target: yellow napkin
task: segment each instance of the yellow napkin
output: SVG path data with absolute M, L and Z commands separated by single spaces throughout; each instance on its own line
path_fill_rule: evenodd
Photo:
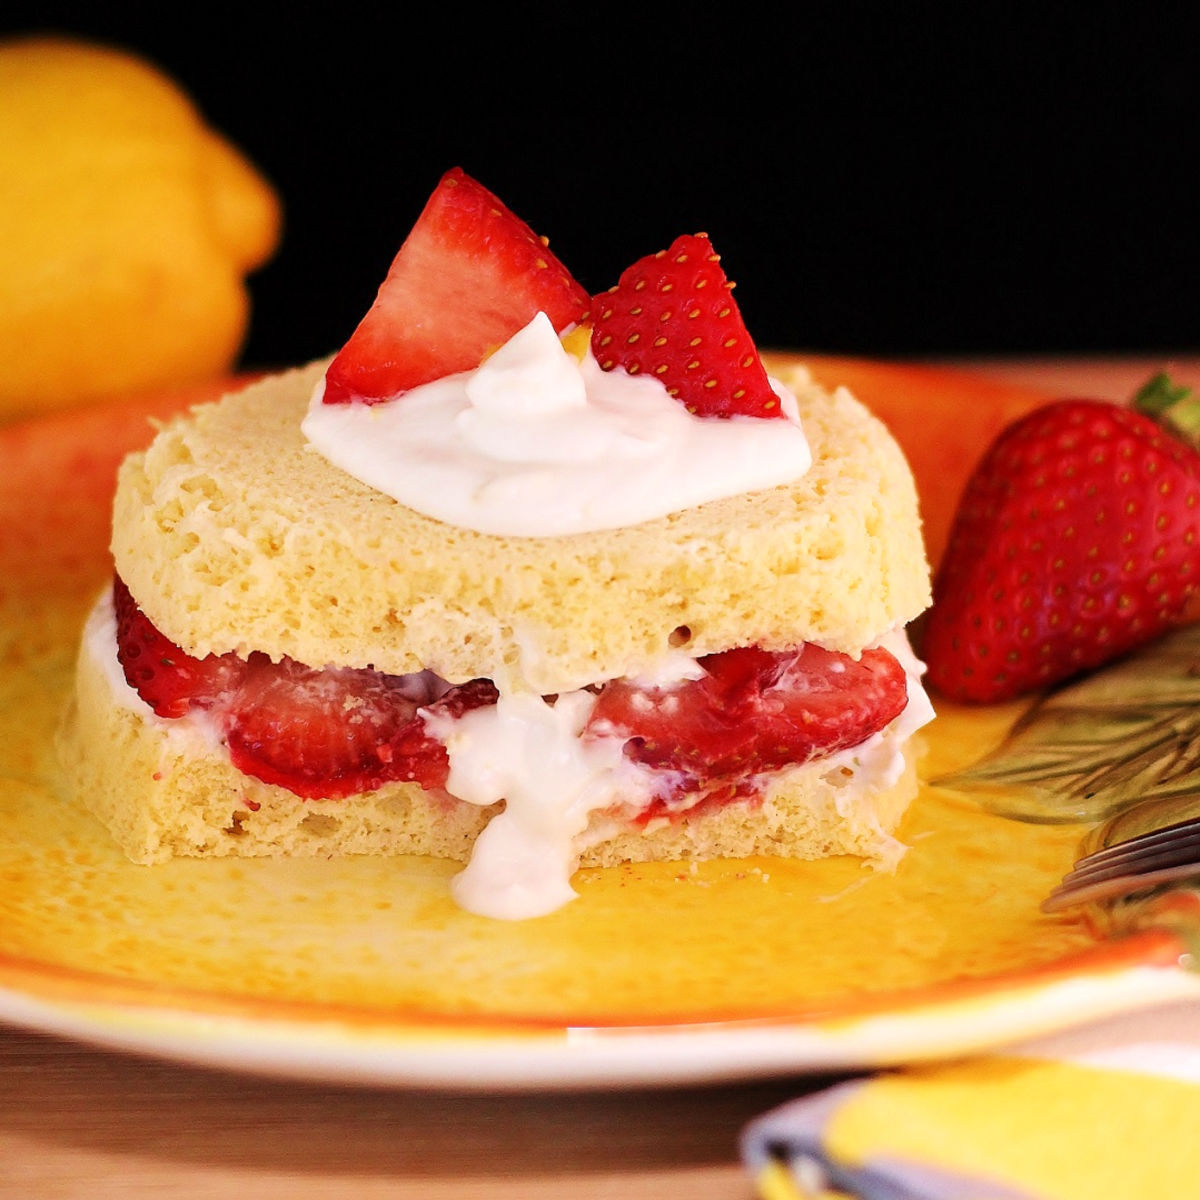
M 743 1132 L 742 1154 L 762 1200 L 1104 1200 L 1200 1196 L 1200 1004 L 1181 1004 L 1116 1018 L 1064 1034 L 1025 1043 L 985 1057 L 887 1073 L 848 1082 L 777 1108 L 752 1122 Z

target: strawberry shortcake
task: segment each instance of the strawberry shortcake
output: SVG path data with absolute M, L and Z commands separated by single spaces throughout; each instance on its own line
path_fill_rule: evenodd
M 120 470 L 112 527 L 116 576 L 89 618 L 62 740 L 63 760 L 81 798 L 133 860 L 152 864 L 176 855 L 427 854 L 464 862 L 449 886 L 461 906 L 494 918 L 536 917 L 570 901 L 577 867 L 661 859 L 851 854 L 887 868 L 903 853 L 896 827 L 915 790 L 911 735 L 932 716 L 904 628 L 929 602 L 929 580 L 912 477 L 895 441 L 851 395 L 818 389 L 798 362 L 759 355 L 707 236 L 687 236 L 629 268 L 610 291 L 590 296 L 524 222 L 463 171 L 444 175 L 396 257 L 372 308 L 336 356 L 264 380 L 170 423 Z

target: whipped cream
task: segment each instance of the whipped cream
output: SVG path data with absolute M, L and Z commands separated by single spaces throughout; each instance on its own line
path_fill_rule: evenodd
M 426 727 L 446 745 L 450 766 L 447 790 L 458 798 L 485 808 L 504 800 L 505 809 L 492 818 L 476 842 L 468 866 L 451 881 L 451 890 L 458 905 L 479 915 L 514 920 L 547 915 L 576 897 L 569 880 L 576 870 L 592 814 L 617 806 L 625 814 L 646 808 L 655 797 L 659 775 L 623 757 L 624 737 L 580 737 L 596 699 L 590 690 L 560 694 L 552 705 L 533 693 L 501 694 L 496 705 L 469 711 L 459 719 L 425 715 Z M 933 718 L 933 708 L 920 679 L 925 667 L 913 654 L 904 631 L 895 631 L 880 641 L 906 669 L 908 698 L 905 708 L 891 723 L 858 746 L 793 769 L 819 771 L 837 790 L 836 807 L 845 816 L 869 793 L 896 785 L 905 769 L 905 746 L 917 730 Z M 881 833 L 882 864 L 892 868 L 905 851 L 902 843 Z M 691 670 L 670 673 L 675 682 L 697 677 Z M 671 686 L 665 675 L 659 686 Z
M 718 499 L 792 483 L 809 469 L 812 459 L 793 395 L 772 379 L 785 419 L 695 417 L 654 378 L 601 369 L 589 350 L 580 361 L 564 347 L 548 318 L 541 313 L 475 370 L 452 375 L 378 404 L 323 404 L 324 380 L 318 384 L 301 429 L 311 446 L 335 466 L 412 509 L 462 528 L 497 536 L 557 536 L 629 526 Z
M 504 810 L 492 818 L 476 841 L 467 867 L 451 880 L 451 892 L 459 906 L 481 915 L 514 920 L 546 915 L 576 897 L 569 880 L 579 860 L 576 839 L 585 831 L 591 812 L 613 805 L 623 793 L 644 793 L 644 805 L 652 795 L 646 771 L 640 787 L 630 787 L 639 771 L 622 757 L 623 738 L 580 738 L 596 697 L 588 691 L 560 695 L 552 705 L 533 693 L 501 694 L 496 705 L 468 712 L 458 719 L 425 716 L 426 727 L 446 745 L 451 767 L 445 790 L 464 801 L 484 807 L 504 800 Z

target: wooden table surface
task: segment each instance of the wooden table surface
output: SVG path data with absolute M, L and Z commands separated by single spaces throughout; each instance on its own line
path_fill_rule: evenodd
M 374 1200 L 378 1198 L 516 1198 L 636 1197 L 749 1198 L 753 1191 L 735 1156 L 738 1131 L 753 1116 L 824 1080 L 677 1090 L 624 1091 L 593 1094 L 481 1096 L 342 1088 L 244 1077 L 104 1052 L 31 1033 L 0 1029 L 0 1195 L 16 1197 L 247 1197 L 251 1200 Z
M 746 1200 L 754 1193 L 737 1157 L 737 1137 L 747 1120 L 798 1094 L 830 1084 L 829 1077 L 800 1077 L 743 1085 L 551 1095 L 462 1095 L 300 1084 L 205 1070 L 110 1052 L 19 1029 L 0 1028 L 0 1196 L 29 1198 L 158 1196 L 247 1197 L 251 1200 L 390 1197 L 475 1198 L 689 1197 Z M 1047 385 L 1055 391 L 1125 397 L 1155 369 L 1170 364 L 1182 382 L 1200 383 L 1200 357 L 1076 362 L 1012 360 L 955 364 L 1011 381 Z

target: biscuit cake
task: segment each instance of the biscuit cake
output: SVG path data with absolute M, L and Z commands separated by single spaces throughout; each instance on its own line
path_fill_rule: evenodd
M 793 356 L 760 356 L 737 325 L 732 409 L 704 410 L 712 393 L 672 385 L 672 362 L 652 371 L 609 350 L 640 341 L 618 323 L 642 319 L 643 300 L 615 315 L 628 283 L 590 298 L 497 199 L 459 171 L 448 173 L 406 241 L 370 313 L 339 355 L 270 377 L 169 423 L 120 469 L 111 537 L 117 577 L 88 620 L 60 745 L 68 781 L 131 859 L 148 865 L 174 856 L 428 854 L 466 862 L 507 860 L 505 888 L 525 898 L 493 903 L 491 883 L 460 889 L 459 903 L 492 916 L 536 916 L 571 897 L 566 881 L 575 866 L 683 858 L 852 854 L 886 868 L 903 852 L 895 830 L 916 788 L 910 737 L 931 715 L 903 629 L 929 604 L 929 578 L 912 475 L 887 429 L 846 391 L 824 392 Z M 541 378 L 544 346 L 514 370 L 498 364 L 536 319 L 546 321 L 554 353 L 617 377 L 655 374 L 706 433 L 793 436 L 803 445 L 792 478 L 623 521 L 543 535 L 474 528 L 397 497 L 332 461 L 307 423 L 340 403 L 367 424 L 445 379 Z M 441 302 L 423 272 L 429 242 L 441 256 L 438 280 L 457 271 L 493 301 L 474 314 L 485 341 L 424 321 L 418 354 L 397 308 L 411 302 L 436 310 Z M 698 289 L 728 288 L 705 239 L 680 240 L 671 250 L 668 295 L 701 258 Z M 492 384 L 477 408 L 512 425 L 509 393 Z M 517 413 L 516 424 L 577 418 L 546 405 Z M 378 379 L 383 363 L 416 362 L 411 380 Z M 600 462 L 616 489 L 632 467 Z M 445 361 L 429 365 L 430 339 L 442 338 Z M 552 859 L 550 892 L 531 879 Z M 718 316 L 740 318 L 725 291 Z M 517 293 L 525 309 L 495 316 Z

